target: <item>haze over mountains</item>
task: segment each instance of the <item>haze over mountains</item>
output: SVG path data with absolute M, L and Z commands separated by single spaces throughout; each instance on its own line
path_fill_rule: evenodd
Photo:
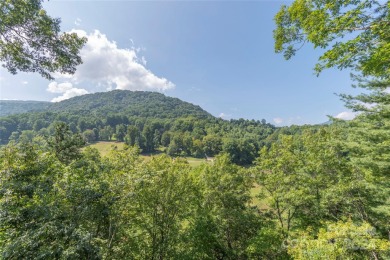
M 12 100 L 0 100 L 0 116 L 5 116 L 15 114 L 28 112 L 33 111 L 40 111 L 46 109 L 50 106 L 50 102 L 40 101 L 32 101 Z

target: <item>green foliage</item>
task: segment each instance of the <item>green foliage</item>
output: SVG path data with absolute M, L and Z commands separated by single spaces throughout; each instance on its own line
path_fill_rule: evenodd
M 96 136 L 93 130 L 88 129 L 86 130 L 82 133 L 82 135 L 83 137 L 86 142 L 89 143 L 95 141 L 96 141 Z
M 315 49 L 318 47 L 326 50 L 323 55 L 319 58 L 319 62 L 316 66 L 316 70 L 319 74 L 324 68 L 336 67 L 341 69 L 346 68 L 351 68 L 360 71 L 365 75 L 382 76 L 390 73 L 388 64 L 389 56 L 389 3 L 371 0 L 367 1 L 358 1 L 342 0 L 332 1 L 318 0 L 312 1 L 296 0 L 289 6 L 283 6 L 275 17 L 277 27 L 274 32 L 275 44 L 275 48 L 276 52 L 283 52 L 287 59 L 291 58 L 301 46 L 307 42 L 312 43 Z
M 224 141 L 222 148 L 223 152 L 227 153 L 229 156 L 232 162 L 239 165 L 250 165 L 254 161 L 257 156 L 258 151 L 255 146 L 256 142 L 252 140 L 246 139 L 230 139 L 230 138 Z
M 1 172 L 0 176 L 1 180 L 0 206 L 1 212 L 0 229 L 3 233 L 5 238 L 3 241 L 2 254 L 5 259 L 16 258 L 25 258 L 42 255 L 42 252 L 38 249 L 40 244 L 50 239 L 53 234 L 53 223 L 49 222 L 52 214 L 56 214 L 51 209 L 51 198 L 53 187 L 53 179 L 57 178 L 61 171 L 61 166 L 56 163 L 55 157 L 42 154 L 38 152 L 32 146 L 26 145 L 22 147 L 12 145 L 2 150 L 1 155 Z M 45 230 L 49 232 L 44 236 Z M 52 247 L 54 255 L 56 250 Z M 28 240 L 23 238 L 28 236 Z M 32 243 L 35 239 L 36 243 Z
M 196 181 L 198 188 L 198 198 L 196 210 L 194 218 L 191 222 L 192 251 L 189 252 L 194 259 L 243 259 L 247 258 L 246 250 L 249 244 L 250 239 L 254 237 L 257 231 L 260 227 L 259 219 L 254 209 L 248 206 L 251 199 L 249 191 L 252 185 L 252 181 L 246 171 L 231 163 L 227 156 L 221 156 L 211 165 L 205 165 L 199 169 L 196 177 Z
M 123 142 L 126 134 L 126 129 L 125 125 L 121 124 L 119 124 L 118 126 L 117 124 L 116 131 L 116 139 L 119 141 Z
M 0 117 L 1 117 L 14 114 L 24 113 L 32 111 L 38 111 L 46 109 L 50 104 L 49 102 L 37 101 L 25 101 L 5 100 L 0 100 Z
M 285 245 L 285 238 L 282 231 L 278 229 L 276 225 L 270 221 L 263 221 L 261 228 L 255 236 L 250 240 L 250 243 L 247 249 L 249 259 L 292 259 L 292 257 L 288 255 L 287 248 Z
M 100 212 L 93 215 L 91 211 L 95 209 L 96 197 L 90 198 L 91 194 L 90 189 L 85 180 L 102 184 L 96 177 L 85 176 L 84 168 L 78 168 L 80 174 L 73 172 L 71 168 L 66 167 L 52 154 L 40 151 L 37 147 L 25 145 L 21 146 L 10 146 L 2 150 L 1 159 L 0 211 L 1 221 L 0 228 L 4 235 L 2 242 L 2 259 L 73 258 L 85 258 L 96 259 L 99 251 L 96 242 L 92 227 L 87 225 L 92 221 L 98 222 L 102 217 Z M 72 183 L 64 181 L 70 177 L 73 179 Z M 74 194 L 77 194 L 79 199 L 75 199 Z
M 261 199 L 267 201 L 269 208 L 264 211 L 275 220 L 284 237 L 288 238 L 292 231 L 311 227 L 316 228 L 320 226 L 323 220 L 334 221 L 346 216 L 358 220 L 372 220 L 374 216 L 372 208 L 383 202 L 375 187 L 366 179 L 364 174 L 356 166 L 351 165 L 344 146 L 338 139 L 342 139 L 344 134 L 338 127 L 322 128 L 316 132 L 306 132 L 301 136 L 283 136 L 268 149 L 263 147 L 258 162 L 257 181 L 262 188 Z
M 274 33 L 276 52 L 284 52 L 286 58 L 290 58 L 300 47 L 295 45 L 310 42 L 316 47 L 326 49 L 316 66 L 316 72 L 321 72 L 324 68 L 335 67 L 340 69 L 349 68 L 356 72 L 352 77 L 357 83 L 355 87 L 366 89 L 365 93 L 355 96 L 342 94 L 341 97 L 349 108 L 360 113 L 357 118 L 348 123 L 341 123 L 345 128 L 345 135 L 340 138 L 344 155 L 348 160 L 346 165 L 349 169 L 340 173 L 336 183 L 329 187 L 324 200 L 333 217 L 339 220 L 342 215 L 369 222 L 374 226 L 382 237 L 388 236 L 390 228 L 388 222 L 390 215 L 390 207 L 388 199 L 390 195 L 389 166 L 389 96 L 388 92 L 389 80 L 389 1 L 350 1 L 346 0 L 334 1 L 312 1 L 296 0 L 289 7 L 283 6 L 275 18 L 277 27 Z M 326 255 L 328 251 L 337 250 L 328 257 L 333 260 L 337 257 L 349 259 L 357 257 L 368 258 L 369 256 L 378 259 L 373 246 L 373 251 L 363 249 L 363 253 L 370 252 L 363 256 L 356 256 L 349 252 L 345 245 L 328 245 L 324 243 L 322 248 L 313 248 L 319 253 Z M 317 150 L 313 150 L 313 156 L 307 157 L 307 162 L 315 162 L 322 153 Z M 303 257 L 305 251 L 300 249 L 292 253 Z M 312 240 L 307 246 L 312 247 L 312 243 L 323 243 L 319 240 Z M 352 230 L 359 230 L 358 226 L 347 225 Z M 318 255 L 312 259 L 317 259 L 322 257 Z M 327 165 L 322 163 L 321 168 Z M 343 229 L 342 223 L 339 228 Z
M 193 168 L 184 160 L 171 158 L 165 155 L 154 157 L 149 160 L 140 160 L 138 148 L 125 146 L 121 149 L 114 149 L 102 158 L 96 149 L 87 148 L 77 152 L 77 144 L 72 141 L 75 137 L 64 124 L 58 124 L 51 142 L 60 140 L 58 145 L 48 149 L 42 143 L 42 138 L 33 138 L 35 145 L 11 143 L 0 151 L 0 239 L 1 251 L 3 259 L 26 258 L 48 258 L 99 259 L 104 258 L 159 259 L 163 258 L 182 259 L 288 259 L 318 252 L 325 255 L 337 247 L 336 253 L 344 257 L 376 255 L 386 257 L 388 244 L 385 240 L 386 218 L 375 210 L 382 201 L 382 193 L 377 194 L 376 186 L 366 180 L 366 176 L 349 162 L 348 151 L 339 140 L 345 137 L 345 130 L 336 126 L 307 129 L 296 135 L 279 135 L 277 141 L 270 146 L 262 149 L 256 168 L 243 168 L 231 162 L 228 155 L 218 156 L 214 162 Z M 350 251 L 342 239 L 333 246 L 328 239 L 339 239 L 333 235 L 337 230 L 341 237 L 347 236 L 362 250 L 358 252 Z M 255 184 L 259 188 L 262 207 L 252 206 L 251 190 Z M 346 219 L 362 225 L 349 224 L 346 228 L 340 226 L 339 219 Z M 378 228 L 378 235 L 363 232 L 374 226 Z M 151 124 L 143 124 L 145 130 Z M 327 225 L 327 232 L 322 230 Z
M 80 96 L 50 105 L 50 111 L 57 112 L 73 112 L 77 111 L 82 114 L 88 112 L 95 112 L 93 114 L 107 118 L 107 124 L 112 126 L 120 124 L 128 124 L 127 117 L 131 115 L 141 118 L 177 118 L 184 115 L 188 116 L 192 115 L 197 118 L 206 118 L 211 116 L 199 107 L 172 97 L 168 97 L 162 94 L 155 92 L 136 91 L 114 90 L 114 91 L 91 94 Z
M 60 33 L 60 19 L 50 17 L 42 7 L 43 0 L 23 0 L 17 1 L 5 0 L 0 3 L 0 18 L 1 22 L 0 31 L 0 59 L 7 70 L 15 75 L 17 71 L 30 72 L 37 72 L 46 79 L 54 79 L 51 74 L 55 72 L 74 74 L 76 66 L 82 63 L 81 59 L 78 55 L 81 48 L 86 42 L 86 38 L 80 38 L 74 33 Z
M 131 176 L 132 181 L 129 184 L 128 190 L 129 194 L 126 199 L 126 208 L 129 226 L 126 229 L 128 243 L 124 246 L 126 249 L 126 255 L 132 258 L 139 259 L 160 259 L 178 256 L 184 249 L 182 245 L 181 237 L 186 230 L 183 225 L 190 212 L 192 196 L 191 180 L 189 178 L 189 165 L 184 161 L 178 160 L 172 161 L 167 155 L 154 158 L 150 161 L 140 165 L 136 172 Z
M 85 144 L 85 143 L 81 135 L 72 133 L 67 125 L 63 123 L 60 123 L 55 126 L 55 135 L 49 139 L 48 144 L 49 142 L 49 147 L 53 150 L 59 160 L 65 163 L 69 163 L 71 160 L 76 159 L 80 157 L 80 153 L 79 148 Z
M 387 240 L 381 239 L 377 236 L 374 228 L 369 223 L 364 222 L 359 225 L 355 224 L 350 220 L 345 222 L 341 221 L 334 223 L 326 223 L 325 228 L 321 228 L 315 237 L 306 232 L 301 233 L 296 239 L 289 241 L 288 252 L 296 259 L 328 259 L 332 260 L 341 259 L 384 259 L 390 256 L 390 242 Z
M 234 163 L 241 165 L 251 165 L 261 147 L 268 143 L 264 140 L 274 131 L 275 127 L 260 121 L 239 119 L 227 121 L 215 118 L 200 108 L 191 104 L 176 99 L 170 98 L 158 93 L 122 91 L 117 90 L 105 93 L 97 93 L 80 97 L 76 97 L 62 102 L 50 105 L 50 110 L 59 112 L 38 112 L 21 114 L 0 118 L 0 143 L 5 144 L 10 140 L 18 141 L 22 131 L 30 130 L 28 138 L 37 136 L 46 137 L 54 134 L 56 125 L 61 122 L 69 125 L 69 129 L 74 133 L 81 132 L 86 141 L 124 141 L 131 146 L 137 145 L 145 153 L 153 152 L 158 148 L 173 156 L 188 156 L 202 158 L 209 156 L 213 157 L 222 151 L 228 153 Z M 229 140 L 234 140 L 233 147 Z

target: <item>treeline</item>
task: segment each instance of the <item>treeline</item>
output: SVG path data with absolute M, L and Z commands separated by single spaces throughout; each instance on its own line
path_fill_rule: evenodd
M 81 133 L 87 142 L 104 141 L 109 141 L 113 140 L 125 142 L 130 146 L 137 145 L 145 153 L 153 152 L 157 149 L 161 149 L 171 156 L 191 156 L 201 158 L 208 156 L 214 156 L 223 151 L 229 154 L 234 162 L 241 165 L 250 164 L 256 157 L 260 149 L 267 143 L 266 138 L 275 131 L 275 127 L 263 121 L 247 120 L 241 119 L 228 121 L 212 117 L 200 118 L 191 115 L 186 117 L 169 119 L 128 116 L 123 113 L 109 114 L 104 117 L 95 116 L 90 111 L 87 115 L 83 115 L 78 112 L 64 112 L 60 113 L 48 112 L 39 112 L 13 115 L 6 117 L 0 118 L 0 131 L 1 141 L 4 145 L 10 141 L 30 141 L 36 136 L 48 137 L 54 133 L 55 125 L 59 122 L 63 122 L 69 125 L 70 129 L 73 133 Z
M 73 133 L 81 133 L 87 142 L 104 141 L 118 141 L 125 142 L 131 146 L 137 145 L 143 153 L 150 153 L 158 149 L 163 151 L 172 156 L 191 156 L 199 158 L 212 157 L 222 152 L 229 154 L 233 162 L 240 165 L 246 165 L 251 164 L 262 147 L 270 143 L 265 139 L 275 131 L 275 127 L 264 120 L 246 120 L 242 119 L 226 121 L 212 116 L 198 106 L 154 92 L 114 90 L 109 92 L 97 93 L 75 97 L 58 103 L 50 104 L 45 111 L 16 114 L 0 118 L 0 144 L 6 144 L 10 141 L 21 142 L 31 141 L 35 136 L 48 137 L 54 134 L 56 123 L 65 122 Z
M 388 236 L 388 212 L 382 209 L 387 205 L 385 191 L 379 191 L 377 181 L 366 175 L 362 168 L 350 162 L 352 158 L 344 141 L 348 134 L 347 127 L 337 125 L 303 129 L 287 134 L 280 133 L 275 136 L 276 140 L 270 147 L 263 146 L 254 167 L 246 168 L 233 164 L 228 155 L 219 155 L 214 162 L 192 169 L 185 160 L 172 158 L 165 155 L 154 157 L 148 161 L 138 158 L 139 150 L 135 147 L 128 147 L 123 150 L 112 150 L 108 156 L 101 157 L 97 150 L 90 148 L 80 151 L 83 141 L 81 134 L 73 134 L 64 123 L 55 125 L 54 134 L 47 140 L 37 136 L 31 142 L 16 144 L 12 142 L 0 150 L 0 252 L 3 259 L 213 259 L 386 259 L 390 256 Z

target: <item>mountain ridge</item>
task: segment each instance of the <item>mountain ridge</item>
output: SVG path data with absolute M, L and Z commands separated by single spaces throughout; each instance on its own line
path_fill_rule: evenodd
M 125 113 L 132 116 L 138 116 L 150 118 L 176 118 L 189 115 L 201 118 L 214 117 L 199 106 L 182 100 L 178 98 L 169 97 L 163 94 L 157 92 L 141 91 L 117 90 L 106 92 L 100 92 L 78 96 L 59 102 L 53 103 L 42 101 L 26 101 L 16 100 L 14 101 L 0 100 L 1 116 L 32 112 L 69 112 L 73 113 L 78 112 L 85 114 L 93 111 L 95 115 L 105 116 L 108 114 Z
M 43 110 L 50 106 L 50 102 L 46 101 L 21 100 L 0 100 L 0 117 L 16 114 Z

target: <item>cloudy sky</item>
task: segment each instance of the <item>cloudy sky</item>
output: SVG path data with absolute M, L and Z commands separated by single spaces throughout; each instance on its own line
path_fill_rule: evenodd
M 313 50 L 310 45 L 304 46 L 295 58 L 286 62 L 282 55 L 274 53 L 272 33 L 274 26 L 273 17 L 281 6 L 290 2 L 274 1 L 123 1 L 66 1 L 50 0 L 43 5 L 51 16 L 62 18 L 62 31 L 74 31 L 89 39 L 81 52 L 83 63 L 74 75 L 55 75 L 55 81 L 48 81 L 35 74 L 20 73 L 13 76 L 1 67 L 0 72 L 0 99 L 39 100 L 57 102 L 74 96 L 117 89 L 156 91 L 199 105 L 212 114 L 227 119 L 233 118 L 264 119 L 276 125 L 305 124 L 321 123 L 328 120 L 327 115 L 349 119 L 352 115 L 343 105 L 335 93 L 347 93 L 354 94 L 359 91 L 352 88 L 348 71 L 327 70 L 318 77 L 314 76 L 313 67 L 322 50 Z

